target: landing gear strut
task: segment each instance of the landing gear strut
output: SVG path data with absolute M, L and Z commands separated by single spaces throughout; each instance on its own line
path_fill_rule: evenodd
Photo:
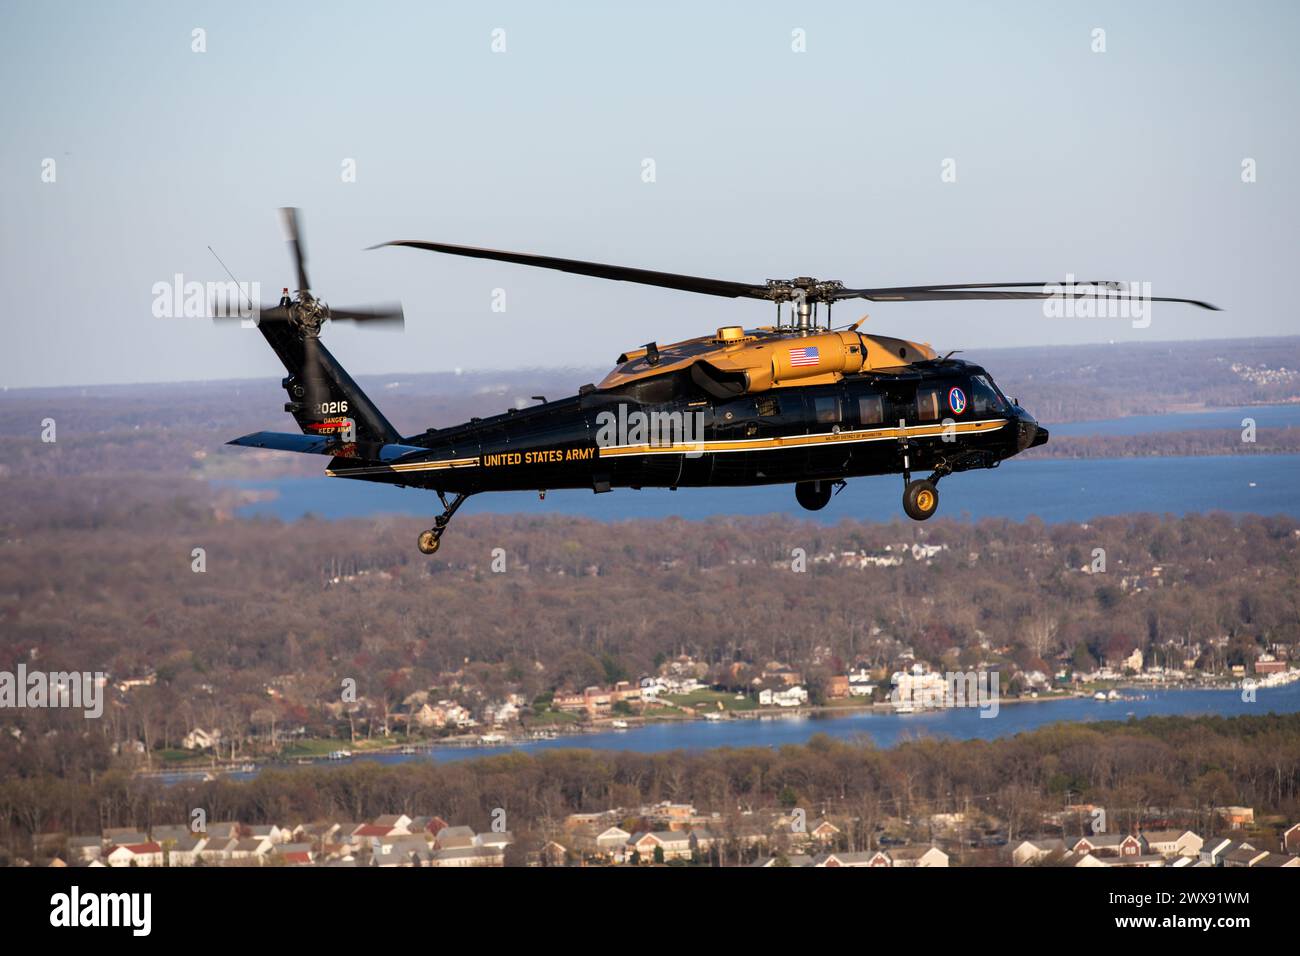
M 446 496 L 442 491 L 438 491 L 438 496 L 444 507 L 444 511 L 435 518 L 434 528 L 422 531 L 418 539 L 418 549 L 427 556 L 436 553 L 440 546 L 440 540 L 454 514 L 469 495 L 464 493 L 459 493 L 449 502 Z

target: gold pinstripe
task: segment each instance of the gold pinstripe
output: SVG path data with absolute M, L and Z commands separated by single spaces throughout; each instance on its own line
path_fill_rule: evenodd
M 941 437 L 949 426 L 959 433 L 983 433 L 998 430 L 1006 424 L 1006 418 L 955 423 L 951 426 L 937 424 L 785 436 L 757 439 L 708 441 L 695 443 L 683 442 L 653 446 L 646 444 L 601 447 L 597 449 L 599 457 L 696 453 L 724 453 L 770 449 L 796 448 L 822 444 L 849 444 L 910 438 Z M 476 456 L 462 459 L 448 459 L 353 469 L 338 472 L 332 469 L 325 471 L 328 476 L 395 473 L 444 470 L 479 466 L 480 458 Z
M 940 423 L 932 425 L 884 428 L 834 433 L 830 432 L 807 435 L 776 436 L 760 439 L 709 441 L 694 443 L 686 442 L 653 446 L 646 444 L 602 447 L 598 450 L 601 457 L 617 457 L 631 455 L 677 454 L 688 452 L 714 453 L 803 447 L 820 444 L 847 444 L 898 439 L 902 437 L 918 438 L 943 436 L 946 426 Z M 964 433 L 980 433 L 997 430 L 1007 423 L 1004 418 L 984 421 L 953 424 L 954 431 Z

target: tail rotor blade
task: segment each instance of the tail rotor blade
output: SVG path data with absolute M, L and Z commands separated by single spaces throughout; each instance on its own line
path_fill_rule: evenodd
M 400 302 L 360 308 L 329 308 L 329 315 L 332 321 L 348 321 L 378 325 L 386 325 L 396 327 L 404 327 L 404 313 Z

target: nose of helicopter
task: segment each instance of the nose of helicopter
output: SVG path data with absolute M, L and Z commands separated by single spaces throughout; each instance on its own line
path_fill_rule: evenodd
M 1027 412 L 1022 409 L 1017 409 L 1016 434 L 1016 443 L 1018 452 L 1046 444 L 1049 439 L 1049 431 L 1043 427 Z

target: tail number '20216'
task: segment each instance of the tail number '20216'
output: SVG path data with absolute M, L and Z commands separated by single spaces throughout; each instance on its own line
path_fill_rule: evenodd
M 348 404 L 346 400 L 341 401 L 325 402 L 320 404 L 317 408 L 317 414 L 342 414 L 348 412 Z

